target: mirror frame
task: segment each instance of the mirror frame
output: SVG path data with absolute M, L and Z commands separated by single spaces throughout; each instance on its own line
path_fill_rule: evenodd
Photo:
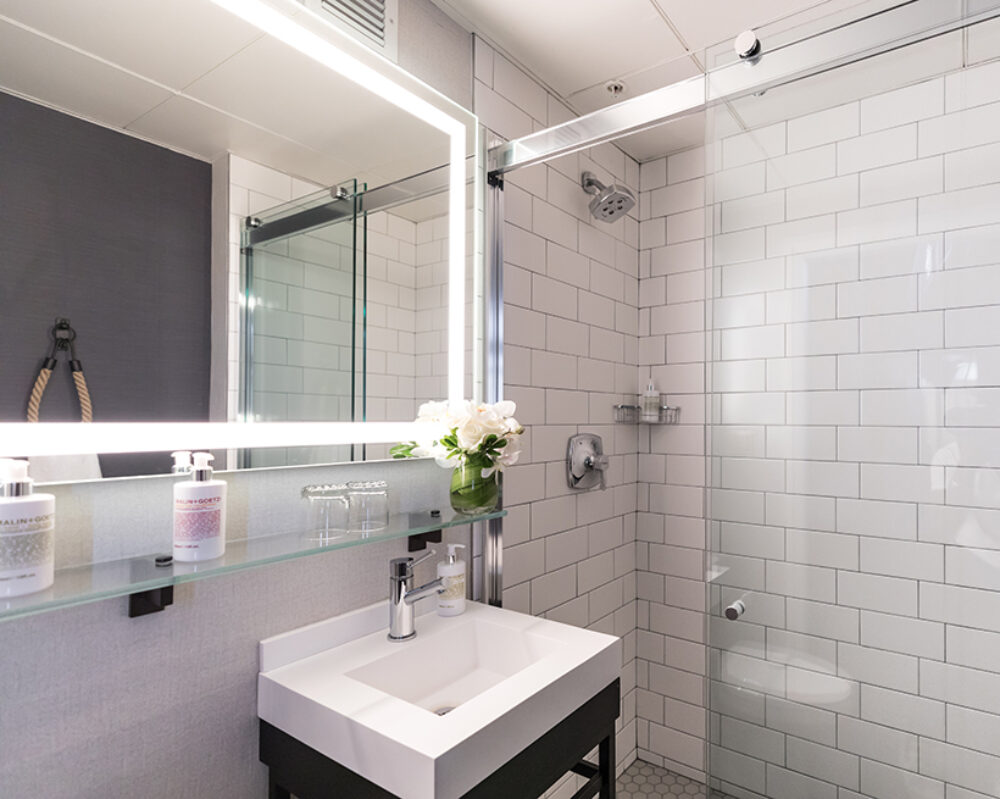
M 222 8 L 441 131 L 449 137 L 449 234 L 448 401 L 463 400 L 465 373 L 466 191 L 466 153 L 472 146 L 477 188 L 482 161 L 477 117 L 292 0 L 210 0 Z M 417 438 L 418 425 L 412 422 L 243 422 L 215 423 L 0 423 L 0 457 L 143 452 L 185 449 L 230 449 L 400 442 Z M 467 116 L 464 122 L 390 77 L 390 73 L 434 94 L 441 102 Z M 294 17 L 304 17 L 322 25 L 324 36 L 299 23 Z M 473 257 L 478 266 L 480 247 L 473 247 Z

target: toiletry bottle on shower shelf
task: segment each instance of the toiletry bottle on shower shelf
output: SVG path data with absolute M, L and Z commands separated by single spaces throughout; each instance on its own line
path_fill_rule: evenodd
M 227 485 L 224 481 L 212 479 L 213 471 L 210 464 L 214 457 L 208 452 L 197 452 L 193 454 L 193 466 L 190 481 L 179 482 L 174 486 L 173 553 L 174 560 L 184 562 L 209 560 L 222 556 L 225 550 L 226 514 L 226 493 Z
M 460 615 L 466 610 L 466 566 L 465 561 L 457 559 L 455 550 L 466 546 L 461 544 L 447 544 L 448 551 L 447 560 L 438 564 L 437 574 L 442 580 L 444 590 L 438 594 L 438 615 L 443 617 Z
M 46 589 L 54 583 L 54 533 L 55 497 L 51 494 L 32 492 L 32 481 L 28 476 L 28 462 L 24 460 L 0 459 L 0 598 L 18 596 Z
M 648 384 L 647 389 L 642 398 L 642 421 L 647 422 L 655 422 L 659 421 L 660 415 L 660 395 L 651 379 Z

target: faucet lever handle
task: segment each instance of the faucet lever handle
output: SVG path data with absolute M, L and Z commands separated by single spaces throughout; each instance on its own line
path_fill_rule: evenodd
M 412 576 L 414 567 L 420 563 L 435 555 L 436 551 L 432 549 L 419 558 L 415 559 L 409 557 L 395 558 L 390 561 L 390 576 L 394 579 L 404 580 Z

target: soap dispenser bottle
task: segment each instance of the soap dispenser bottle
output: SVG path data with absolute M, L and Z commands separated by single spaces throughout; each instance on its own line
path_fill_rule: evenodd
M 437 574 L 442 580 L 444 590 L 438 594 L 438 615 L 446 617 L 460 615 L 466 610 L 466 564 L 464 560 L 458 560 L 454 551 L 458 548 L 466 548 L 461 544 L 447 544 L 448 552 L 446 561 L 439 562 L 437 569 Z
M 642 398 L 642 421 L 649 422 L 655 422 L 659 421 L 660 409 L 660 395 L 651 379 L 648 384 L 647 389 Z
M 208 452 L 197 452 L 192 455 L 193 464 L 190 481 L 177 482 L 174 487 L 173 556 L 176 561 L 186 562 L 210 560 L 222 556 L 225 550 L 226 483 L 221 480 L 212 479 L 213 471 L 209 463 L 215 458 Z
M 0 598 L 18 596 L 46 589 L 54 583 L 54 536 L 55 496 L 47 493 L 33 493 L 32 482 L 28 475 L 28 460 L 0 459 Z

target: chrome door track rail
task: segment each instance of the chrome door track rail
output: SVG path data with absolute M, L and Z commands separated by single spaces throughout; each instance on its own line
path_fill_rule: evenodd
M 487 167 L 491 175 L 499 175 L 529 164 L 541 162 L 705 110 L 714 105 L 766 90 L 996 18 L 1000 17 L 1000 0 L 977 0 L 967 5 L 961 0 L 912 0 L 769 51 L 765 39 L 759 56 L 751 61 L 739 61 L 713 69 L 706 74 L 687 79 L 489 149 Z

